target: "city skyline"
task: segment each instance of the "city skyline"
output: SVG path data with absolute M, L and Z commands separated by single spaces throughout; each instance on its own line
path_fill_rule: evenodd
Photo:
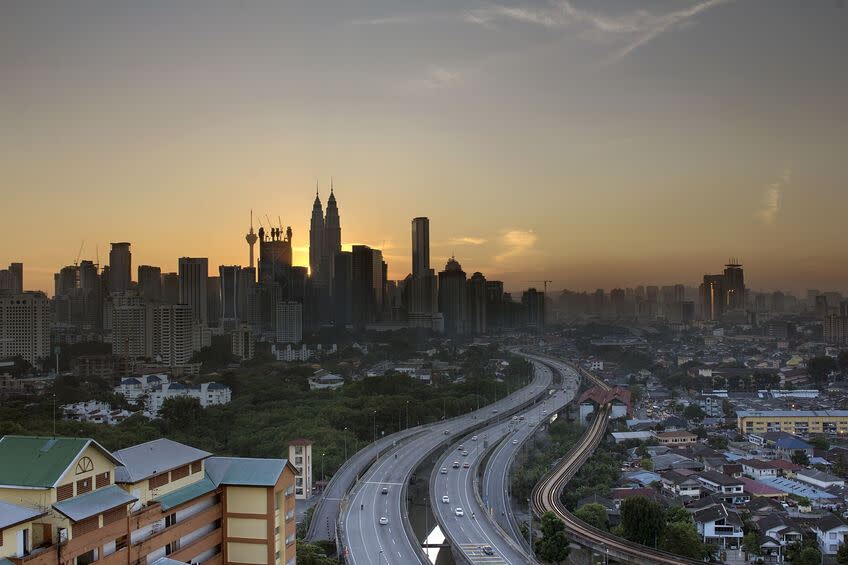
M 696 287 L 703 276 L 732 256 L 744 263 L 750 290 L 846 290 L 848 251 L 842 246 L 841 213 L 848 201 L 845 171 L 836 148 L 845 146 L 847 75 L 836 71 L 848 46 L 844 25 L 848 13 L 836 2 L 802 3 L 785 0 L 650 0 L 636 10 L 626 2 L 522 1 L 508 7 L 480 2 L 436 2 L 425 9 L 412 2 L 291 6 L 259 2 L 247 13 L 223 3 L 135 3 L 126 7 L 86 0 L 40 10 L 31 3 L 0 4 L 0 74 L 8 87 L 0 98 L 0 169 L 4 170 L 3 260 L 24 262 L 27 288 L 52 292 L 52 274 L 73 263 L 84 240 L 83 257 L 105 264 L 110 242 L 132 242 L 135 265 L 150 264 L 175 273 L 179 257 L 208 257 L 211 276 L 219 265 L 248 264 L 246 240 L 250 209 L 293 227 L 294 264 L 308 265 L 309 217 L 316 177 L 325 203 L 332 174 L 342 210 L 343 248 L 362 243 L 383 251 L 391 280 L 411 272 L 408 221 L 420 215 L 431 219 L 431 266 L 439 271 L 453 254 L 466 270 L 504 281 L 508 289 L 527 288 L 533 280 L 554 280 L 552 287 L 578 290 L 678 283 Z M 21 213 L 37 201 L 39 212 Z

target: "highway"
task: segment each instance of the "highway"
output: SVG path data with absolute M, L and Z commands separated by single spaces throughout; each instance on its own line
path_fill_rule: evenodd
M 548 389 L 551 382 L 551 373 L 536 372 L 530 385 L 495 403 L 468 414 L 422 428 L 419 434 L 402 443 L 381 457 L 354 487 L 343 506 L 340 518 L 342 537 L 341 542 L 348 562 L 362 565 L 384 563 L 429 563 L 407 520 L 405 487 L 413 471 L 432 453 L 448 447 L 457 435 L 463 434 L 491 419 L 498 420 L 502 415 L 515 409 Z M 386 524 L 380 524 L 380 518 L 386 518 Z
M 519 413 L 511 420 L 500 424 L 496 423 L 454 442 L 450 449 L 439 459 L 430 480 L 431 506 L 442 529 L 452 546 L 460 550 L 470 563 L 489 564 L 524 563 L 536 562 L 525 547 L 509 538 L 492 518 L 476 492 L 477 487 L 476 480 L 480 462 L 487 451 L 484 444 L 497 442 L 515 449 L 538 428 L 540 420 L 559 410 L 571 400 L 568 394 L 561 390 Z M 536 371 L 550 377 L 550 368 L 536 363 Z M 457 516 L 456 508 L 462 508 L 463 516 Z M 483 549 L 488 547 L 491 551 L 490 555 Z M 448 502 L 443 501 L 443 496 L 448 496 Z
M 534 435 L 541 422 L 534 426 L 526 426 L 518 428 L 509 441 L 503 442 L 495 449 L 485 466 L 482 481 L 482 498 L 491 510 L 491 517 L 509 537 L 524 548 L 530 547 L 519 531 L 510 506 L 509 488 L 510 476 L 509 472 L 513 459 L 524 443 Z M 554 367 L 561 374 L 563 394 L 548 401 L 549 405 L 546 417 L 559 410 L 573 399 L 580 385 L 580 375 L 569 365 L 545 359 L 545 363 Z M 546 370 L 551 370 L 546 366 L 540 365 Z
M 664 565 L 695 564 L 703 562 L 656 550 L 615 536 L 608 532 L 595 528 L 576 518 L 562 506 L 560 499 L 560 494 L 567 483 L 580 467 L 591 455 L 605 434 L 611 408 L 609 404 L 599 407 L 582 440 L 546 474 L 533 490 L 532 498 L 534 510 L 538 516 L 547 511 L 552 511 L 564 521 L 567 533 L 577 542 L 618 561 L 643 564 L 652 563 Z M 581 368 L 580 373 L 586 378 L 605 388 L 610 388 L 603 381 Z

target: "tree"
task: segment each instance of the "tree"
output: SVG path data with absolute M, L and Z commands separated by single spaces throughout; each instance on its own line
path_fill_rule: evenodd
M 552 512 L 549 511 L 541 516 L 541 529 L 542 535 L 540 539 L 534 541 L 534 549 L 538 558 L 551 563 L 560 563 L 566 559 L 570 552 L 569 546 L 570 542 L 565 533 L 565 524 Z
M 735 405 L 725 398 L 726 399 L 722 399 L 722 408 L 725 418 L 733 418 L 736 416 Z
M 836 557 L 837 563 L 844 565 L 848 565 L 848 543 L 843 542 L 843 544 L 839 546 Z
M 581 507 L 574 512 L 575 517 L 590 525 L 602 530 L 606 530 L 608 525 L 608 519 L 607 510 L 603 505 L 596 503 L 590 503 Z
M 760 555 L 761 549 L 759 545 L 759 541 L 757 533 L 752 531 L 743 535 L 742 543 L 743 549 L 749 553 L 756 555 Z
M 841 371 L 848 371 L 848 350 L 843 350 L 839 352 L 837 358 L 837 362 L 838 366 Z
M 831 372 L 836 370 L 837 366 L 836 362 L 833 358 L 825 356 L 812 358 L 807 362 L 807 369 L 810 376 L 815 382 L 820 383 L 826 382 Z
M 808 443 L 816 449 L 822 450 L 826 451 L 830 449 L 830 445 L 829 441 L 826 437 L 822 436 L 814 436 L 809 438 Z
M 698 559 L 702 557 L 704 551 L 702 542 L 695 527 L 691 522 L 673 521 L 664 528 L 659 546 L 660 549 L 688 557 Z
M 653 462 L 648 458 L 646 457 L 641 459 L 640 465 L 643 470 L 648 471 L 652 471 L 653 469 Z
M 665 512 L 663 506 L 642 496 L 634 496 L 626 499 L 622 502 L 620 508 L 622 533 L 627 539 L 645 545 L 654 546 L 661 537 L 665 522 Z
M 806 547 L 801 550 L 796 558 L 791 561 L 793 565 L 819 565 L 821 562 L 822 556 L 820 551 L 814 547 Z
M 194 428 L 202 416 L 203 409 L 198 399 L 190 397 L 174 397 L 165 399 L 159 412 L 159 416 L 175 430 L 186 430 Z
M 691 522 L 691 513 L 685 508 L 681 506 L 674 505 L 667 508 L 666 513 L 666 518 L 667 522 L 684 522 L 688 523 Z
M 717 450 L 723 450 L 727 449 L 728 445 L 728 437 L 721 435 L 716 435 L 712 436 L 709 436 L 707 442 L 710 447 Z
M 694 404 L 691 404 L 684 408 L 682 414 L 684 418 L 700 422 L 706 417 L 706 413 L 698 406 Z
M 804 467 L 809 466 L 810 462 L 807 453 L 803 450 L 795 450 L 791 456 L 791 462 L 797 465 L 804 466 Z

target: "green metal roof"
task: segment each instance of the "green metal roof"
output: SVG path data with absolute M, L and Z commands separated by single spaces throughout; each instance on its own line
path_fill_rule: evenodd
M 39 488 L 49 488 L 54 486 L 91 440 L 84 438 L 56 438 L 32 436 L 4 436 L 0 441 L 0 485 Z
M 151 500 L 155 502 L 160 502 L 163 510 L 168 510 L 215 490 L 217 487 L 207 475 L 201 480 Z
M 138 498 L 128 493 L 116 485 L 111 485 L 76 497 L 53 504 L 54 508 L 72 520 L 78 521 L 138 500 Z
M 216 485 L 274 486 L 287 463 L 285 459 L 232 458 L 227 457 L 212 457 L 205 460 L 205 468 L 208 475 Z

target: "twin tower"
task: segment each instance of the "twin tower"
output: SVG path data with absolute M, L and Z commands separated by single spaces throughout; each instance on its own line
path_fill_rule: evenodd
M 318 193 L 318 187 L 316 183 L 316 196 L 313 206 L 309 237 L 309 257 L 310 279 L 329 288 L 332 278 L 332 272 L 335 255 L 341 252 L 341 233 L 339 213 L 331 182 L 331 189 L 325 216 Z

